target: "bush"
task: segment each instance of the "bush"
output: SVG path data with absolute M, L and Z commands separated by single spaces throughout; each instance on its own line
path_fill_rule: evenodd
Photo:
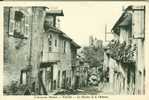
M 117 40 L 116 42 L 116 40 L 112 40 L 108 45 L 105 50 L 106 50 L 106 52 L 109 56 L 117 61 L 124 63 L 131 63 L 135 62 L 135 59 L 134 59 L 136 51 L 136 45 L 133 45 L 133 47 L 130 43 L 130 45 L 126 45 L 126 44 L 125 40 L 123 43 L 121 43 Z
M 10 85 L 9 86 L 5 86 L 3 90 L 3 93 L 7 95 L 15 95 L 17 92 L 19 85 L 18 87 L 18 82 L 16 81 L 12 81 Z

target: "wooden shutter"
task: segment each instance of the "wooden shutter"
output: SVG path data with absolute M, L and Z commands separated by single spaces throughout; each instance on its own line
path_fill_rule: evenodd
M 24 30 L 24 36 L 28 38 L 29 36 L 29 30 L 30 32 L 29 27 L 29 16 L 25 16 L 25 30 L 24 28 L 25 32 Z
M 21 25 L 20 23 L 21 30 L 21 34 L 24 35 L 25 35 L 25 19 L 24 16 L 21 20 Z
M 13 8 L 10 8 L 10 12 L 9 15 L 10 13 L 9 18 L 9 35 L 14 35 L 14 29 L 15 19 L 14 21 L 15 12 Z
M 144 15 L 145 17 L 144 9 L 140 8 L 137 8 L 137 10 L 134 10 L 133 14 L 132 25 L 133 23 L 132 29 L 132 33 L 133 31 L 134 38 L 144 38 L 145 32 L 145 19 Z

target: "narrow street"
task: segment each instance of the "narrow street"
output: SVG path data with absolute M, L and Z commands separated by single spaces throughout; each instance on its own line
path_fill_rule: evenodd
M 99 90 L 98 91 L 98 86 L 88 86 L 90 87 L 86 87 L 79 89 L 77 89 L 77 95 L 98 95 L 96 94 L 103 92 Z
M 113 94 L 112 91 L 111 93 L 109 89 L 106 85 L 105 83 L 103 87 L 103 85 L 97 86 L 93 86 L 83 87 L 83 88 L 71 91 L 72 90 L 64 90 L 60 92 L 57 92 L 56 95 L 95 95 L 108 94 Z
M 66 95 L 98 95 L 96 94 L 103 92 L 98 90 L 98 86 L 87 86 L 89 87 L 85 87 L 80 89 L 72 90 L 74 91 L 68 90 L 63 90 L 59 92 L 56 93 L 56 95 L 63 95 L 61 94 Z
M 3 67 L 4 77 L 3 94 L 8 95 L 80 95 L 126 95 L 145 95 L 146 91 L 146 83 L 145 85 L 146 74 L 145 53 L 146 55 L 147 44 L 145 36 L 148 31 L 146 31 L 146 12 L 149 8 L 146 8 L 147 5 L 132 5 L 130 4 L 126 5 L 122 4 L 118 6 L 109 5 L 105 6 L 101 3 L 97 3 L 96 6 L 91 3 L 77 3 L 76 1 L 75 7 L 73 3 L 67 4 L 71 7 L 62 4 L 56 5 L 58 4 L 44 6 L 16 7 L 12 6 L 4 7 L 4 53 L 4 69 Z M 102 13 L 104 9 L 106 13 Z

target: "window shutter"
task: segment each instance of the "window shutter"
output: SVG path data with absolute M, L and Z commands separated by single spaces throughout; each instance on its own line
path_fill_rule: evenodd
M 144 27 L 145 22 L 144 15 L 145 17 L 144 12 L 144 10 L 135 10 L 133 14 L 133 18 L 132 23 L 133 24 L 132 31 L 135 39 L 136 38 L 144 38 L 144 37 L 145 32 L 144 34 L 145 30 L 144 32 L 145 28 L 144 29 L 145 25 Z
M 25 16 L 25 25 L 24 29 L 25 27 L 24 32 L 24 36 L 28 38 L 29 36 L 29 30 L 30 32 L 29 27 L 29 17 L 27 16 Z
M 24 36 L 28 38 L 29 36 L 29 24 L 25 24 L 25 32 Z
M 24 35 L 25 35 L 25 20 L 26 19 L 22 18 L 21 23 L 20 27 L 21 25 L 21 34 Z
M 49 51 L 50 53 L 52 50 L 52 35 L 51 33 L 48 37 L 48 39 Z
M 14 35 L 14 29 L 15 19 L 14 21 L 15 11 L 12 9 L 14 8 L 10 8 L 10 13 L 9 17 L 10 15 L 9 22 L 9 35 Z

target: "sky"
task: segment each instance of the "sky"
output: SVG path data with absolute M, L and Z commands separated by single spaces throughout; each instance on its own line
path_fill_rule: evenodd
M 103 2 L 105 3 L 99 2 L 77 2 L 73 3 L 67 2 L 63 5 L 64 4 L 58 5 L 59 9 L 63 9 L 64 15 L 65 16 L 60 17 L 60 29 L 64 32 L 70 37 L 78 44 L 82 46 L 86 46 L 89 45 L 89 36 L 93 35 L 96 38 L 104 41 L 105 39 L 105 25 L 107 25 L 107 31 L 110 32 L 113 26 L 119 18 L 121 15 L 123 11 L 123 7 L 127 7 L 128 4 L 122 3 L 113 3 Z

